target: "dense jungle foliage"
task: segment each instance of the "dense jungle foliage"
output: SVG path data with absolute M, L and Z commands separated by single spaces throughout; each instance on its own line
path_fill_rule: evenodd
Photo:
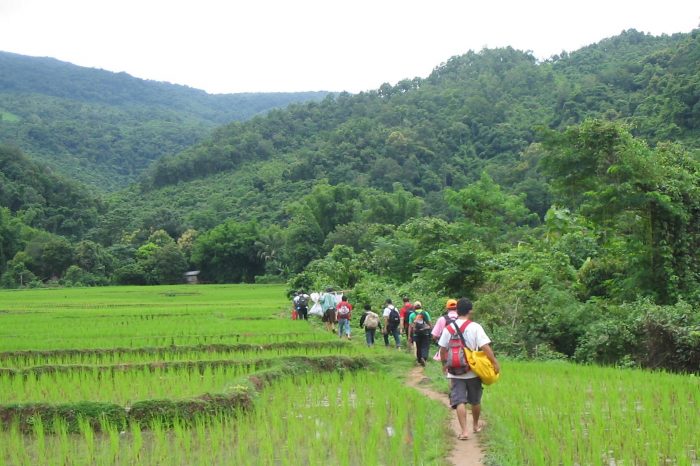
M 0 192 L 5 209 L 0 211 L 0 284 L 5 287 L 62 285 L 151 284 L 179 282 L 185 269 L 199 269 L 202 280 L 213 283 L 288 281 L 290 289 L 316 290 L 330 286 L 348 291 L 352 301 L 378 306 L 388 297 L 411 296 L 438 314 L 446 297 L 470 296 L 498 351 L 515 357 L 566 358 L 584 361 L 700 372 L 700 261 L 694 253 L 700 244 L 700 32 L 655 37 L 631 30 L 583 49 L 539 62 L 527 53 L 508 48 L 467 53 L 438 66 L 428 78 L 415 78 L 357 95 L 341 94 L 219 127 L 209 137 L 179 153 L 159 158 L 137 184 L 91 205 L 76 188 L 67 188 L 77 199 L 61 205 L 37 184 L 35 202 L 23 204 L 24 175 L 41 170 L 26 163 L 3 176 L 16 186 Z M 64 223 L 47 221 L 58 204 L 66 209 Z M 79 216 L 70 213 L 77 201 L 86 203 Z
M 290 103 L 322 99 L 328 92 L 284 93 L 249 93 L 212 95 L 189 87 L 138 79 L 126 74 L 81 67 L 49 58 L 32 57 L 0 52 L 0 142 L 18 147 L 34 158 L 48 164 L 65 176 L 90 185 L 101 191 L 121 189 L 133 181 L 155 160 L 166 154 L 174 154 L 202 140 L 216 127 L 232 121 L 243 120 Z

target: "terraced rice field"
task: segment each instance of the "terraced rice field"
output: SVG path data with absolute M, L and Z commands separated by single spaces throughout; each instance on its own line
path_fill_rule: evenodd
M 313 322 L 292 321 L 288 317 L 288 302 L 280 286 L 226 286 L 136 287 L 0 291 L 0 464 L 18 465 L 139 464 L 398 464 L 443 464 L 444 449 L 431 440 L 442 431 L 425 432 L 425 425 L 444 426 L 445 414 L 382 369 L 381 360 L 388 356 L 384 348 L 366 349 L 364 345 L 342 341 Z M 370 448 L 356 449 L 367 442 Z
M 447 430 L 452 413 L 405 385 L 402 378 L 415 363 L 410 355 L 381 347 L 365 348 L 354 318 L 355 339 L 348 343 L 323 330 L 320 322 L 290 321 L 288 303 L 281 286 L 199 286 L 137 287 L 0 291 L 0 465 L 317 465 L 444 465 L 454 436 Z M 700 376 L 574 365 L 566 362 L 524 362 L 502 359 L 503 375 L 499 383 L 484 390 L 483 414 L 489 426 L 478 436 L 487 452 L 486 465 L 661 465 L 700 466 Z M 436 391 L 448 391 L 437 364 L 429 364 L 424 373 Z

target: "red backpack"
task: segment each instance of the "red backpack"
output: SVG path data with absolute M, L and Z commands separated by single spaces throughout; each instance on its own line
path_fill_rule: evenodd
M 464 350 L 465 345 L 464 342 L 463 333 L 467 327 L 472 321 L 467 319 L 458 329 L 456 321 L 452 321 L 445 327 L 451 335 L 447 348 L 447 356 L 446 367 L 448 372 L 453 375 L 465 375 L 469 370 L 469 365 Z
M 347 319 L 351 312 L 347 302 L 344 301 L 339 304 L 338 313 L 338 318 L 341 319 Z

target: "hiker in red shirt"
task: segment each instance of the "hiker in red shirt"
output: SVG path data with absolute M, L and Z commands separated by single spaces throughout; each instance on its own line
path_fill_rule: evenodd
M 343 295 L 340 303 L 336 307 L 336 319 L 338 323 L 338 336 L 342 338 L 344 332 L 348 340 L 352 339 L 351 338 L 351 333 L 350 322 L 352 309 L 352 305 L 347 301 L 347 297 Z
M 403 306 L 399 311 L 401 322 L 401 327 L 405 335 L 408 335 L 409 320 L 410 314 L 414 311 L 414 307 L 411 303 L 408 297 L 405 296 L 402 298 L 403 302 Z

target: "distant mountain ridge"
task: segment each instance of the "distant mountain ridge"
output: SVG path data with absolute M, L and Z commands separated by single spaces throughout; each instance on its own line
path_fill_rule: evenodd
M 286 106 L 290 103 L 323 99 L 329 92 L 212 94 L 185 86 L 140 79 L 126 74 L 77 66 L 51 58 L 31 57 L 0 51 L 0 143 L 16 146 L 33 158 L 46 163 L 64 175 L 100 189 L 118 189 L 135 180 L 150 163 L 163 155 L 176 153 L 202 139 L 212 129 L 228 122 L 244 120 L 272 109 Z
M 657 37 L 631 30 L 568 54 L 540 63 L 531 54 L 510 48 L 488 49 L 456 56 L 439 66 L 426 78 L 415 78 L 356 95 L 341 94 L 317 103 L 294 105 L 261 118 L 220 128 L 206 141 L 175 155 L 161 158 L 147 171 L 142 186 L 156 189 L 199 178 L 218 177 L 222 172 L 237 171 L 242 164 L 287 159 L 286 178 L 293 180 L 314 179 L 321 173 L 334 185 L 350 179 L 355 183 L 389 190 L 396 181 L 420 197 L 452 186 L 461 187 L 476 179 L 484 168 L 492 172 L 500 183 L 513 188 L 526 178 L 511 170 L 526 149 L 535 142 L 538 128 L 561 130 L 590 118 L 620 119 L 631 125 L 637 134 L 652 143 L 665 140 L 683 141 L 691 147 L 700 146 L 700 51 L 699 32 Z

